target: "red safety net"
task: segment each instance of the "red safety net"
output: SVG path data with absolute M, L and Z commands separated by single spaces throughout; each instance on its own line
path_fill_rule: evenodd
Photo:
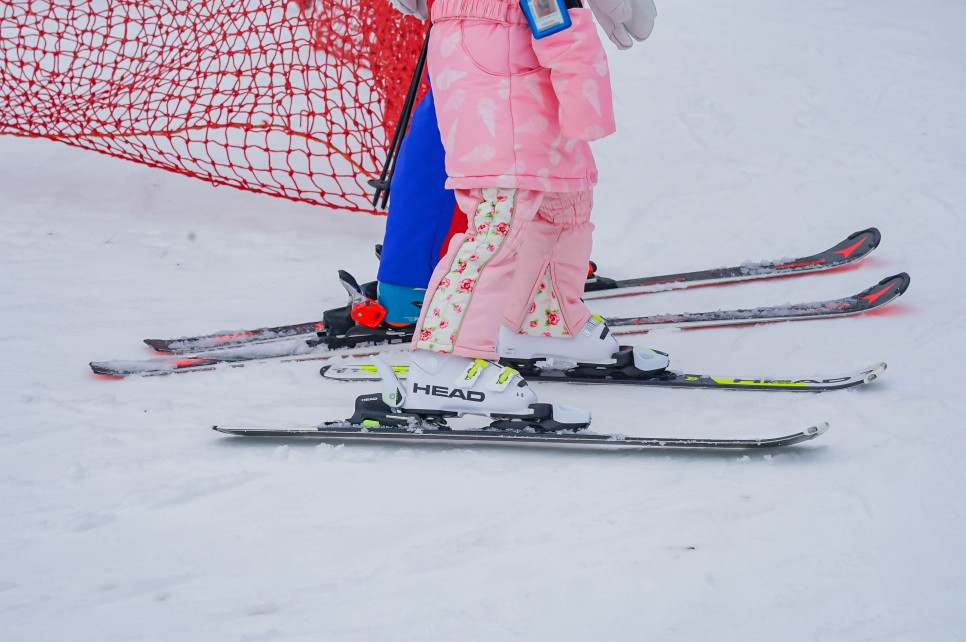
M 11 0 L 0 5 L 0 133 L 42 137 L 226 185 L 342 209 L 373 212 L 367 180 L 378 174 L 408 87 L 426 28 L 425 24 L 399 15 L 386 0 L 304 0 L 297 4 L 279 0 L 155 0 Z

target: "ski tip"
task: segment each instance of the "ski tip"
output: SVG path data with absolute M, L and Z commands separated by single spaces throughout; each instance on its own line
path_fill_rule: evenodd
M 869 251 L 878 247 L 881 241 L 881 232 L 875 227 L 871 227 L 866 229 L 855 232 L 849 236 L 849 240 L 857 238 L 863 235 L 869 235 L 872 237 L 868 243 L 869 245 Z
M 327 372 L 331 367 L 331 363 L 330 365 L 326 365 L 321 368 L 319 372 L 319 374 L 323 377 L 325 377 Z
M 113 369 L 107 364 L 102 362 L 89 362 L 89 366 L 95 376 L 106 378 L 117 379 L 125 378 Z
M 862 382 L 866 384 L 870 383 L 881 377 L 887 368 L 887 364 L 884 362 L 880 362 L 868 368 Z
M 897 291 L 897 295 L 903 294 L 908 288 L 912 279 L 909 274 L 905 272 L 901 272 L 892 276 L 884 278 L 878 285 L 884 285 L 893 281 L 895 281 L 895 287 Z
M 820 422 L 806 429 L 805 432 L 809 437 L 809 438 L 813 439 L 827 432 L 830 426 L 829 422 Z

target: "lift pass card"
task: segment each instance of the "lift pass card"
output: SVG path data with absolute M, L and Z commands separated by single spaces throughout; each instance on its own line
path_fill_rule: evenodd
M 565 0 L 521 0 L 521 5 L 535 39 L 540 39 L 566 29 L 570 27 L 572 23 L 567 8 Z

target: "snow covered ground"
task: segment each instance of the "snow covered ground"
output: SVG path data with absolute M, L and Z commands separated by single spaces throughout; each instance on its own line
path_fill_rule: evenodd
M 801 447 L 767 455 L 622 453 L 251 442 L 215 435 L 211 423 L 303 423 L 348 416 L 353 398 L 372 386 L 323 382 L 316 363 L 262 365 L 230 371 L 119 381 L 96 380 L 86 366 L 91 359 L 147 357 L 140 339 L 308 320 L 344 301 L 334 273 L 339 267 L 371 279 L 384 219 L 324 210 L 226 189 L 40 140 L 0 139 L 0 641 L 338 640 L 965 640 L 966 433 L 961 366 L 966 356 L 962 261 L 966 233 L 966 4 L 952 0 L 784 3 L 744 0 L 734 3 L 664 2 L 653 40 L 612 57 L 621 134 L 597 145 L 602 181 L 598 191 L 596 258 L 603 273 L 619 278 L 708 267 L 815 251 L 871 224 L 883 230 L 883 244 L 860 268 L 834 274 L 639 297 L 598 305 L 603 314 L 670 312 L 813 300 L 850 294 L 900 270 L 911 272 L 912 288 L 887 312 L 865 318 L 647 335 L 641 342 L 669 352 L 680 368 L 733 374 L 814 375 L 888 361 L 887 375 L 866 389 L 817 395 L 668 391 L 543 385 L 542 397 L 592 408 L 597 431 L 645 435 L 745 436 L 792 432 L 823 419 L 833 424 L 827 436 Z

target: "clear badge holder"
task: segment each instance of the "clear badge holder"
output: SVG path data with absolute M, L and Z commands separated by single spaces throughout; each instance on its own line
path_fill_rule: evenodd
M 568 12 L 565 0 L 521 0 L 521 5 L 535 39 L 540 39 L 571 27 L 572 22 Z

